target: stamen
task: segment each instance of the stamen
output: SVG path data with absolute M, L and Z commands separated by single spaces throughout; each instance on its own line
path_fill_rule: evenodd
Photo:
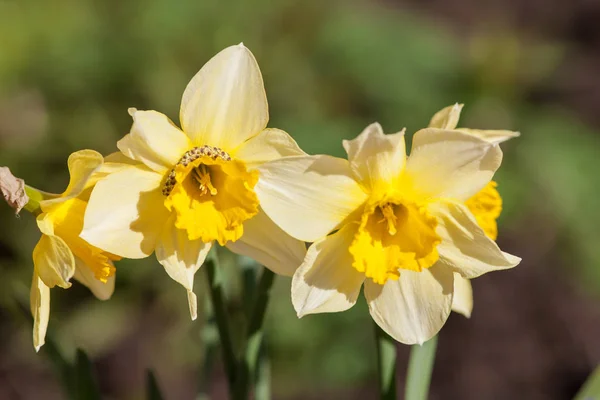
M 397 218 L 394 212 L 394 205 L 390 203 L 386 203 L 379 206 L 384 218 L 377 222 L 380 223 L 386 221 L 388 226 L 388 233 L 393 237 L 397 232 L 396 223 L 397 225 Z
M 217 189 L 212 185 L 211 178 L 208 167 L 203 164 L 193 170 L 193 175 L 196 180 L 199 184 L 199 188 L 201 191 L 201 195 L 206 195 L 209 191 L 212 196 L 217 195 Z
M 187 166 L 190 163 L 202 157 L 209 157 L 214 160 L 219 158 L 225 161 L 231 161 L 231 157 L 228 153 L 217 147 L 206 145 L 195 147 L 185 153 L 175 166 L 172 168 L 167 176 L 162 192 L 163 196 L 169 196 L 176 183 L 175 168 L 179 165 Z M 208 168 L 206 168 L 205 173 L 196 172 L 195 176 L 200 185 L 200 189 L 204 191 L 204 195 L 208 190 L 212 195 L 216 195 L 216 190 L 210 181 L 210 176 L 208 173 Z M 207 178 L 204 176 L 208 176 L 208 182 Z

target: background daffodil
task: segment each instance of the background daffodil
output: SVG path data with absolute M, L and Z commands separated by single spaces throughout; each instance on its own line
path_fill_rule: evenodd
M 496 181 L 490 181 L 483 189 L 469 199 L 465 203 L 474 216 L 479 225 L 490 239 L 496 240 L 498 231 L 496 222 L 502 211 L 502 199 L 497 189 Z M 512 138 L 518 137 L 521 133 L 507 130 L 483 130 L 463 128 L 457 128 L 463 104 L 455 104 L 438 111 L 432 118 L 428 127 L 459 131 L 472 134 L 494 144 L 499 144 Z M 454 294 L 452 306 L 452 310 L 470 318 L 473 307 L 473 293 L 470 281 L 455 272 L 454 277 Z
M 464 202 L 486 186 L 501 163 L 502 153 L 498 146 L 469 133 L 449 129 L 427 128 L 415 133 L 410 158 L 406 158 L 404 132 L 384 136 L 380 124 L 371 124 L 355 139 L 344 143 L 349 160 L 320 155 L 292 157 L 267 163 L 259 168 L 262 178 L 257 187 L 258 196 L 266 213 L 288 233 L 301 240 L 312 242 L 305 259 L 294 275 L 292 285 L 292 300 L 299 317 L 311 313 L 344 311 L 354 305 L 363 284 L 371 315 L 379 326 L 398 341 L 409 344 L 422 343 L 435 335 L 441 328 L 450 313 L 454 290 L 454 272 L 469 279 L 491 271 L 514 267 L 520 262 L 519 258 L 503 252 L 484 232 Z
M 249 256 L 279 274 L 292 275 L 306 252 L 304 244 L 286 234 L 262 212 L 254 188 L 260 177 L 256 168 L 264 162 L 287 156 L 305 154 L 285 131 L 266 128 L 268 120 L 268 106 L 261 73 L 252 53 L 241 44 L 226 48 L 208 61 L 190 82 L 184 92 L 180 110 L 181 130 L 160 112 L 129 109 L 134 121 L 130 132 L 117 145 L 122 154 L 131 160 L 133 164 L 99 182 L 91 196 L 82 236 L 91 243 L 115 254 L 129 258 L 142 258 L 154 253 L 170 277 L 187 289 L 192 320 L 196 318 L 196 297 L 193 291 L 193 278 L 215 241 L 237 253 Z
M 111 163 L 104 165 L 102 155 L 92 150 L 84 150 L 72 153 L 68 160 L 70 179 L 67 189 L 60 195 L 46 194 L 47 199 L 40 201 L 41 212 L 37 215 L 37 224 L 42 235 L 33 252 L 34 273 L 31 288 L 31 311 L 34 317 L 33 340 L 36 351 L 44 344 L 50 309 L 50 288 L 57 286 L 68 289 L 71 285 L 70 280 L 74 278 L 89 288 L 96 297 L 102 300 L 108 300 L 114 291 L 115 269 L 113 263 L 118 257 L 91 245 L 79 236 L 83 227 L 84 213 L 90 193 L 95 182 L 111 170 L 117 170 L 120 165 Z

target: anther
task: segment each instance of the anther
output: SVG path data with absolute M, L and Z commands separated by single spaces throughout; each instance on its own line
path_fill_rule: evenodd
M 217 147 L 206 145 L 192 148 L 183 155 L 174 168 L 172 168 L 167 176 L 162 192 L 163 196 L 169 196 L 176 183 L 175 172 L 175 167 L 178 165 L 188 166 L 192 162 L 202 157 L 209 157 L 215 161 L 218 157 L 224 161 L 231 161 L 231 157 L 228 153 Z M 210 181 L 210 176 L 207 168 L 203 165 L 199 166 L 205 168 L 200 171 L 194 170 L 194 176 L 198 181 L 203 194 L 210 192 L 212 195 L 216 195 L 217 191 Z

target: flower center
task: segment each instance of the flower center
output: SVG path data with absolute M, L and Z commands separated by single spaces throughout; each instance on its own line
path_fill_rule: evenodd
M 203 196 L 208 193 L 212 196 L 216 196 L 218 192 L 216 188 L 212 185 L 210 173 L 208 167 L 203 164 L 198 167 L 193 169 L 192 173 L 194 178 L 197 182 L 199 184 L 199 188 Z
M 223 246 L 229 241 L 236 241 L 243 233 L 243 222 L 258 213 L 258 199 L 253 189 L 258 179 L 258 171 L 248 171 L 244 163 L 234 159 L 226 152 L 216 147 L 205 145 L 188 150 L 167 176 L 162 192 L 166 198 L 164 203 L 167 209 L 176 213 L 175 227 L 187 231 L 188 239 L 193 241 L 199 239 L 206 243 L 216 240 Z
M 388 200 L 366 206 L 358 231 L 349 249 L 354 259 L 353 265 L 358 271 L 363 272 L 376 283 L 383 284 L 389 279 L 398 279 L 401 269 L 420 271 L 433 265 L 438 260 L 437 246 L 441 241 L 436 233 L 437 221 L 427 210 L 425 206 L 409 201 Z
M 214 161 L 218 159 L 225 161 L 231 161 L 231 157 L 228 153 L 217 147 L 206 145 L 195 147 L 185 153 L 175 166 L 171 170 L 167 176 L 162 192 L 164 196 L 169 196 L 176 183 L 176 168 L 181 165 L 187 167 L 190 163 L 195 161 L 200 158 L 205 157 L 212 159 Z M 210 182 L 210 174 L 205 165 L 201 165 L 204 169 L 197 172 L 198 182 L 201 186 L 200 189 L 207 182 L 212 186 Z M 209 188 L 211 195 L 216 195 L 216 188 L 215 193 Z

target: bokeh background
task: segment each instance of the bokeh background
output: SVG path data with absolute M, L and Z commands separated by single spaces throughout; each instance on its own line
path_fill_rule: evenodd
M 505 160 L 496 180 L 505 202 L 498 240 L 502 248 L 524 259 L 515 270 L 487 275 L 474 281 L 475 308 L 471 320 L 453 314 L 441 333 L 431 393 L 431 399 L 570 399 L 600 360 L 600 24 L 600 3 L 592 1 L 529 0 L 525 1 L 431 0 L 363 1 L 260 0 L 256 1 L 72 0 L 34 1 L 0 0 L 0 161 L 29 184 L 50 192 L 61 192 L 69 181 L 65 161 L 71 152 L 88 147 L 108 155 L 132 124 L 126 108 L 158 109 L 177 121 L 180 97 L 187 82 L 209 58 L 224 47 L 243 41 L 254 53 L 263 71 L 271 112 L 270 126 L 288 130 L 307 152 L 343 155 L 341 140 L 354 137 L 368 124 L 378 120 L 388 133 L 407 128 L 408 136 L 426 125 L 434 112 L 457 101 L 466 104 L 460 126 L 520 130 L 522 136 L 503 145 Z M 194 324 L 189 319 L 185 293 L 153 259 L 118 262 L 118 286 L 112 300 L 103 304 L 77 283 L 67 291 L 53 288 L 49 335 L 68 358 L 81 346 L 91 357 L 103 395 L 108 399 L 142 399 L 146 367 L 154 370 L 167 399 L 192 399 L 200 389 L 217 399 L 227 395 L 222 366 L 214 349 L 215 331 L 202 315 Z M 375 351 L 372 324 L 363 300 L 346 313 L 295 318 L 289 299 L 289 278 L 278 279 L 266 324 L 275 399 L 376 399 Z M 65 397 L 44 349 L 36 355 L 31 344 L 30 316 L 25 314 L 32 271 L 31 252 L 39 237 L 33 217 L 25 212 L 17 219 L 8 207 L 0 206 L 0 399 L 60 399 Z M 232 313 L 240 313 L 247 305 L 238 263 L 250 270 L 256 266 L 223 251 L 222 255 Z M 196 287 L 202 308 L 210 312 L 205 296 L 204 275 L 199 272 Z M 399 384 L 402 388 L 408 347 L 399 345 Z

